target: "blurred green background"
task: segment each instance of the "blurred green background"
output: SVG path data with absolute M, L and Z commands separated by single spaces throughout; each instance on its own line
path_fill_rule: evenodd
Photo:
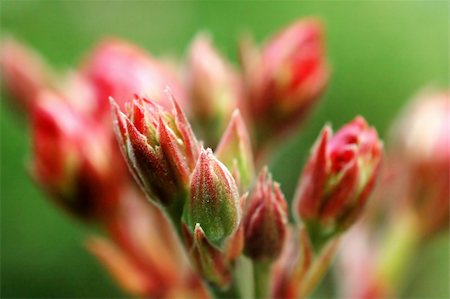
M 427 86 L 447 87 L 449 79 L 449 1 L 380 1 L 230 2 L 52 1 L 1 1 L 1 30 L 10 33 L 38 50 L 58 69 L 74 67 L 83 55 L 103 35 L 116 35 L 134 42 L 157 55 L 171 54 L 182 58 L 189 42 L 198 30 L 211 31 L 220 50 L 236 61 L 236 38 L 244 31 L 251 31 L 259 41 L 297 18 L 314 15 L 321 17 L 326 25 L 328 54 L 333 70 L 331 83 L 325 96 L 312 115 L 309 122 L 294 140 L 282 146 L 271 164 L 275 179 L 280 181 L 287 197 L 291 197 L 306 154 L 323 124 L 329 120 L 336 128 L 359 114 L 364 115 L 384 136 L 390 123 L 404 103 L 420 89 Z M 23 116 L 16 112 L 2 100 L 1 109 L 1 297 L 126 297 L 114 284 L 93 257 L 88 254 L 82 245 L 88 229 L 68 217 L 46 201 L 44 195 L 29 179 L 25 168 L 29 152 L 28 129 Z M 449 239 L 445 234 L 425 246 L 411 269 L 411 274 L 402 296 L 406 298 L 449 298 Z M 331 296 L 331 287 L 325 283 L 316 296 Z

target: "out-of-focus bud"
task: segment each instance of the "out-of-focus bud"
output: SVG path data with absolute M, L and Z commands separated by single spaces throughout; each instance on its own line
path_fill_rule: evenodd
M 192 262 L 199 273 L 207 280 L 221 287 L 226 287 L 231 279 L 231 274 L 227 260 L 221 251 L 211 243 L 199 223 L 196 223 L 193 233 L 185 224 L 182 224 L 182 231 L 186 246 L 188 249 Z
M 154 101 L 137 97 L 127 106 L 127 114 L 122 113 L 113 99 L 111 103 L 115 129 L 117 138 L 130 169 L 136 180 L 149 198 L 166 207 L 181 209 L 185 194 L 189 187 L 189 179 L 198 157 L 199 151 L 199 145 L 181 109 L 172 97 L 173 109 L 171 113 Z
M 449 221 L 450 175 L 450 96 L 448 90 L 443 92 L 427 93 L 422 94 L 411 104 L 405 110 L 394 126 L 392 137 L 391 160 L 391 165 L 397 169 L 396 179 L 398 183 L 402 184 L 403 193 L 398 196 L 406 198 L 408 203 L 419 217 L 424 234 L 430 234 L 439 230 L 448 228 Z
M 301 228 L 299 233 L 292 229 L 287 229 L 287 240 L 280 257 L 274 265 L 274 280 L 272 294 L 272 298 L 297 298 L 301 285 L 305 278 L 312 263 L 314 256 L 306 231 Z
M 216 157 L 230 170 L 237 183 L 240 190 L 242 191 L 247 189 L 253 181 L 255 175 L 253 155 L 249 135 L 243 119 L 239 111 L 240 110 L 235 110 L 232 115 L 231 120 L 215 152 Z
M 245 242 L 244 253 L 252 259 L 259 261 L 274 261 L 279 255 L 283 247 L 286 235 L 287 223 L 287 204 L 278 184 L 273 182 L 271 176 L 266 167 L 259 173 L 259 178 L 249 198 L 249 203 L 244 218 L 244 234 Z
M 387 296 L 382 281 L 376 276 L 377 264 L 379 260 L 378 256 L 380 252 L 377 244 L 370 239 L 371 233 L 366 223 L 358 223 L 345 238 L 341 244 L 338 261 L 339 271 L 343 274 L 339 276 L 339 291 L 341 294 L 340 298 L 350 298 L 373 299 L 388 298 L 393 296 Z
M 21 106 L 30 112 L 38 98 L 38 94 L 41 89 L 45 89 L 53 85 L 51 71 L 38 54 L 34 52 L 26 46 L 11 38 L 1 39 L 0 48 L 0 65 L 3 82 L 7 91 L 14 97 Z
M 108 212 L 117 199 L 117 190 L 121 174 L 117 169 L 117 173 L 110 172 L 108 166 L 108 160 L 111 156 L 109 140 L 100 127 L 76 113 L 66 102 L 58 96 L 50 92 L 44 92 L 39 95 L 39 100 L 33 110 L 32 116 L 33 156 L 32 173 L 35 178 L 56 200 L 60 204 L 71 212 L 82 217 L 88 217 L 97 216 Z
M 240 212 L 239 193 L 235 182 L 231 174 L 225 166 L 219 161 L 215 157 L 210 149 L 202 149 L 196 166 L 192 174 L 189 195 L 183 215 L 183 219 L 189 229 L 193 231 L 198 223 L 200 224 L 208 240 L 214 244 L 221 245 L 223 240 L 232 234 L 237 228 L 240 222 L 241 213 Z
M 205 141 L 207 146 L 215 147 L 220 137 L 233 110 L 237 107 L 237 103 L 241 97 L 241 88 L 239 79 L 236 72 L 218 52 L 213 46 L 209 37 L 204 34 L 200 34 L 194 40 L 189 51 L 187 77 L 191 101 L 192 101 L 192 113 L 202 137 Z
M 119 285 L 123 289 L 131 294 L 139 296 L 145 296 L 150 294 L 154 294 L 158 287 L 155 281 L 151 279 L 130 261 L 126 254 L 111 242 L 106 239 L 99 237 L 90 237 L 87 242 L 87 246 L 90 252 L 99 259 L 99 260 L 107 269 L 111 275 Z
M 167 68 L 141 49 L 134 45 L 117 39 L 107 39 L 99 44 L 84 64 L 82 72 L 91 82 L 97 94 L 99 112 L 104 113 L 108 112 L 108 106 L 109 96 L 117 100 L 120 108 L 124 108 L 124 102 L 131 98 L 136 94 L 160 101 L 159 104 L 167 109 L 171 109 L 171 104 L 163 92 L 166 87 L 169 87 L 175 98 L 182 100 L 186 98 L 175 75 Z
M 318 249 L 332 236 L 347 229 L 359 217 L 372 190 L 379 170 L 382 152 L 382 144 L 378 138 L 376 130 L 370 127 L 362 117 L 358 117 L 342 128 L 333 137 L 330 126 L 325 127 L 316 143 L 300 178 L 295 197 L 294 207 L 309 232 L 314 246 Z
M 328 81 L 328 69 L 323 48 L 323 36 L 321 23 L 316 20 L 302 20 L 294 23 L 277 34 L 268 42 L 260 52 L 248 41 L 242 45 L 241 57 L 246 81 L 246 88 L 249 92 L 249 99 L 247 111 L 255 123 L 258 144 L 264 143 L 274 134 L 282 133 L 288 129 L 295 127 L 304 119 L 307 113 L 323 91 Z

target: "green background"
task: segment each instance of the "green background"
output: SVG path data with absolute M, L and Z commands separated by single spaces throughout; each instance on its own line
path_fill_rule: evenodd
M 251 31 L 259 42 L 281 27 L 300 17 L 313 15 L 321 17 L 326 25 L 328 55 L 333 69 L 330 85 L 324 97 L 301 132 L 289 143 L 282 145 L 271 165 L 275 178 L 280 181 L 287 198 L 291 197 L 307 152 L 323 124 L 329 120 L 336 128 L 360 113 L 384 135 L 394 117 L 405 102 L 419 90 L 427 86 L 447 87 L 449 79 L 449 1 L 318 1 L 296 2 L 180 2 L 32 1 L 1 1 L 1 21 L 2 33 L 7 32 L 26 42 L 43 54 L 59 70 L 74 67 L 99 38 L 106 35 L 116 35 L 134 42 L 157 55 L 173 55 L 182 58 L 189 42 L 198 30 L 207 30 L 211 32 L 219 49 L 236 61 L 236 38 L 244 31 Z M 117 297 L 126 296 L 110 281 L 108 276 L 83 247 L 83 239 L 90 230 L 71 219 L 45 200 L 44 194 L 30 181 L 25 168 L 29 151 L 28 129 L 23 116 L 1 100 L 1 297 Z M 448 237 L 444 234 L 424 247 L 413 265 L 403 294 L 404 298 L 449 298 L 449 255 Z M 331 296 L 332 287 L 325 283 L 316 296 Z

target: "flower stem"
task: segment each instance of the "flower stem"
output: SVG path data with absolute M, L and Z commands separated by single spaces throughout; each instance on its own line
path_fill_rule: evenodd
M 265 299 L 269 298 L 269 292 L 270 286 L 269 288 L 271 269 L 271 263 L 262 261 L 254 261 L 253 266 L 254 288 L 254 299 Z
M 337 250 L 340 238 L 336 237 L 323 247 L 319 253 L 315 258 L 307 274 L 300 287 L 300 291 L 297 298 L 306 298 L 316 287 L 327 270 L 328 270 Z
M 394 223 L 390 228 L 384 241 L 383 246 L 380 251 L 383 253 L 379 259 L 376 275 L 378 281 L 388 295 L 396 295 L 391 293 L 398 289 L 400 283 L 404 273 L 407 269 L 418 245 L 419 245 L 421 236 L 419 226 L 418 219 L 409 213 L 405 213 L 397 218 Z

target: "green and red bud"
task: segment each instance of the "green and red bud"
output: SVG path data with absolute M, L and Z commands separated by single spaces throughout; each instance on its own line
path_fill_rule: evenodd
M 244 253 L 253 260 L 267 262 L 274 261 L 280 254 L 283 247 L 286 236 L 287 226 L 287 203 L 281 191 L 278 183 L 273 182 L 271 176 L 265 167 L 261 172 L 254 188 L 249 197 L 248 206 L 243 219 L 244 223 Z
M 359 217 L 373 188 L 378 172 L 381 160 L 382 150 L 382 144 L 378 137 L 375 129 L 370 127 L 362 117 L 358 117 L 342 128 L 333 136 L 330 127 L 325 127 L 316 143 L 300 178 L 295 197 L 294 207 L 300 218 L 305 224 L 313 238 L 318 233 L 322 239 L 327 239 L 335 234 L 345 230 Z
M 284 133 L 284 131 L 294 128 L 303 121 L 307 113 L 322 93 L 328 81 L 329 73 L 324 51 L 322 25 L 318 20 L 303 20 L 296 22 L 284 29 L 267 42 L 265 46 L 259 51 L 250 42 L 243 44 L 241 60 L 243 64 L 245 81 L 249 99 L 247 111 L 255 123 L 257 131 L 258 144 L 266 141 L 274 134 Z
M 58 203 L 74 214 L 83 218 L 89 218 L 97 216 L 107 214 L 114 205 L 118 199 L 118 190 L 121 180 L 126 172 L 121 168 L 122 164 L 115 168 L 116 172 L 112 172 L 108 163 L 108 159 L 113 159 L 114 155 L 108 135 L 104 132 L 103 127 L 79 114 L 63 99 L 57 94 L 47 91 L 40 94 L 39 98 L 32 110 L 31 119 L 32 124 L 33 150 L 32 174 L 39 183 Z
M 240 82 L 237 73 L 217 51 L 214 47 L 210 39 L 207 35 L 201 34 L 194 39 L 189 52 L 187 74 L 188 85 L 192 104 L 192 114 L 207 146 L 215 147 L 221 134 L 225 128 L 228 120 L 232 112 L 237 106 L 238 102 L 242 96 Z
M 247 128 L 241 115 L 239 110 L 235 110 L 232 115 L 231 119 L 225 132 L 223 135 L 215 152 L 216 157 L 230 170 L 238 185 L 239 190 L 243 191 L 247 189 L 253 181 L 255 175 L 254 162 L 250 138 Z
M 231 279 L 231 273 L 228 261 L 226 257 L 221 250 L 211 243 L 199 223 L 195 224 L 193 232 L 182 222 L 182 231 L 186 247 L 192 262 L 200 275 L 209 281 L 220 287 L 226 287 L 229 283 Z
M 120 146 L 127 161 L 130 169 L 136 180 L 149 198 L 164 206 L 171 206 L 182 194 L 186 193 L 189 187 L 189 179 L 199 155 L 199 145 L 181 109 L 173 99 L 173 111 L 169 112 L 154 101 L 144 98 L 136 97 L 127 107 L 127 114 L 122 113 L 114 100 L 111 100 L 112 110 L 116 135 Z
M 233 177 L 226 167 L 215 157 L 210 149 L 202 149 L 198 160 L 194 170 L 191 176 L 189 195 L 183 214 L 183 220 L 190 230 L 193 231 L 198 223 L 203 229 L 205 234 L 209 241 L 215 244 L 222 244 L 222 241 L 234 233 L 240 223 L 241 213 L 238 190 Z

